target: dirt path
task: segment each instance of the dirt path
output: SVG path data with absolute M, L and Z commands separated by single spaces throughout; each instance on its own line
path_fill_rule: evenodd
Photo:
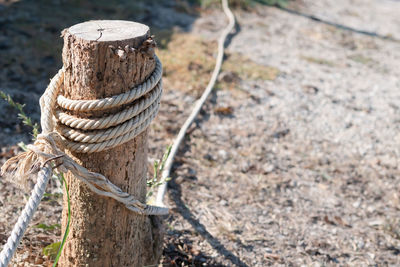
M 400 58 L 400 43 L 345 30 L 276 8 L 258 6 L 254 12 L 236 12 L 240 30 L 232 39 L 227 50 L 227 58 L 217 90 L 210 99 L 182 149 L 175 165 L 174 179 L 170 185 L 168 199 L 172 212 L 166 223 L 167 227 L 163 263 L 167 265 L 190 266 L 263 266 L 274 265 L 291 266 L 380 265 L 400 266 L 400 193 L 399 158 L 400 71 L 398 65 Z M 205 12 L 192 25 L 190 33 L 174 32 L 168 46 L 158 51 L 166 68 L 164 81 L 166 88 L 161 111 L 151 130 L 150 144 L 151 158 L 159 158 L 165 146 L 171 142 L 193 103 L 205 85 L 214 59 L 215 41 L 225 21 L 220 11 Z M 375 32 L 383 37 L 399 38 L 398 13 L 400 2 L 387 0 L 381 1 L 325 1 L 303 1 L 292 6 L 302 13 L 317 16 L 321 19 L 364 31 Z M 58 240 L 58 231 L 31 228 L 16 259 L 18 263 L 28 262 L 40 265 L 47 259 L 37 255 L 44 245 Z M 55 193 L 46 199 L 35 218 L 34 225 L 44 221 L 47 225 L 56 224 L 60 217 L 59 198 Z M 0 195 L 1 210 L 6 210 L 9 217 L 19 213 L 23 196 L 20 192 L 8 185 L 2 185 Z M 0 234 L 7 233 L 12 224 L 2 223 Z
M 400 265 L 400 224 L 399 131 L 400 75 L 398 65 L 400 54 L 400 43 L 359 34 L 321 23 L 274 8 L 260 7 L 256 13 L 238 13 L 240 31 L 233 39 L 228 49 L 230 54 L 238 53 L 261 65 L 278 69 L 281 73 L 273 80 L 242 80 L 233 88 L 222 82 L 206 111 L 188 140 L 181 154 L 175 182 L 170 191 L 170 205 L 176 208 L 170 222 L 170 231 L 182 235 L 193 242 L 193 246 L 223 265 L 260 266 L 275 264 L 298 266 L 304 264 L 327 265 Z M 400 10 L 400 2 L 388 1 L 364 1 L 362 6 L 341 0 L 341 9 L 324 9 L 323 6 L 337 6 L 331 1 L 322 1 L 316 7 L 307 3 L 301 6 L 301 10 L 310 14 L 317 9 L 328 19 L 335 18 L 336 22 L 385 35 L 398 33 L 398 17 L 394 10 Z M 193 32 L 202 34 L 206 38 L 215 38 L 217 34 L 211 30 L 217 28 L 214 22 L 220 14 L 213 14 L 196 21 Z M 225 81 L 235 79 L 238 73 L 224 72 Z M 374 20 L 370 29 L 364 18 Z

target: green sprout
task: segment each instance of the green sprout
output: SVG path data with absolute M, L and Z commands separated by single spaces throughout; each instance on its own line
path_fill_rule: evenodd
M 149 189 L 147 193 L 147 198 L 149 198 L 153 195 L 156 188 L 167 182 L 172 179 L 169 177 L 165 177 L 167 178 L 163 179 L 160 177 L 162 172 L 164 169 L 166 161 L 171 151 L 171 145 L 166 148 L 166 149 L 161 160 L 161 161 L 156 160 L 154 163 L 153 168 L 153 177 L 149 180 L 147 181 L 147 185 Z
M 24 110 L 25 104 L 21 104 L 17 102 L 15 102 L 9 94 L 7 94 L 0 90 L 0 97 L 6 101 L 10 106 L 18 110 L 18 117 L 22 122 L 23 124 L 32 128 L 32 133 L 34 141 L 39 133 L 39 127 L 38 123 L 34 122 L 33 121 L 29 116 L 27 116 Z
M 65 231 L 63 235 L 62 241 L 53 243 L 43 248 L 43 254 L 52 258 L 55 258 L 54 262 L 53 267 L 57 266 L 57 264 L 69 233 L 69 231 L 71 216 L 70 197 L 69 195 L 68 186 L 65 180 L 63 172 L 58 174 L 52 177 L 60 180 L 61 184 L 65 186 L 67 197 L 67 204 L 68 212 L 67 225 Z M 39 125 L 32 120 L 24 111 L 25 105 L 15 102 L 9 94 L 5 94 L 4 92 L 0 90 L 0 97 L 4 99 L 10 106 L 18 110 L 18 117 L 22 122 L 23 124 L 28 126 L 32 128 L 32 133 L 34 141 L 39 133 Z M 48 226 L 45 224 L 39 224 L 36 228 L 40 228 L 50 230 L 59 226 L 57 225 Z M 25 143 L 21 142 L 17 145 L 26 152 L 27 148 Z
M 67 203 L 68 215 L 66 228 L 64 233 L 62 241 L 56 243 L 60 243 L 58 251 L 54 262 L 53 267 L 56 267 L 59 259 L 61 255 L 62 250 L 65 244 L 69 233 L 71 216 L 70 197 L 69 195 L 68 186 L 63 173 L 61 173 L 57 175 L 57 176 L 61 183 L 62 184 L 65 186 L 65 190 L 67 195 Z

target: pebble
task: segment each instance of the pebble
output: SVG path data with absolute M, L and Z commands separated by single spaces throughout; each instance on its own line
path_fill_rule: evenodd
M 228 153 L 224 150 L 218 150 L 218 154 L 224 162 L 225 161 L 228 159 Z
M 275 168 L 274 165 L 273 165 L 269 163 L 265 163 L 267 164 L 263 164 L 262 167 L 263 173 L 266 174 L 273 172 L 274 168 Z

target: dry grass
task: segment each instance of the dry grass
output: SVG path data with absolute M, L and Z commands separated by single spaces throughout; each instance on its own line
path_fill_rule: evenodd
M 301 56 L 302 59 L 308 61 L 308 62 L 326 66 L 333 67 L 336 65 L 335 63 L 329 60 L 322 58 L 313 57 L 307 56 Z
M 241 29 L 227 52 L 215 98 L 208 101 L 197 125 L 193 126 L 178 156 L 168 194 L 171 216 L 166 220 L 167 232 L 162 263 L 166 266 L 255 266 L 283 265 L 303 266 L 332 266 L 343 265 L 362 266 L 387 265 L 398 266 L 400 252 L 399 193 L 399 175 L 396 145 L 396 115 L 399 109 L 394 102 L 397 71 L 394 60 L 398 54 L 391 43 L 381 43 L 371 38 L 353 34 L 331 27 L 309 22 L 276 9 L 267 9 L 259 14 L 242 13 Z M 150 132 L 149 143 L 151 157 L 159 158 L 167 145 L 171 142 L 190 111 L 191 105 L 202 92 L 215 65 L 216 43 L 211 41 L 215 32 L 210 32 L 209 39 L 167 29 L 156 31 L 152 28 L 159 46 L 158 54 L 165 67 L 163 104 Z M 38 228 L 30 228 L 16 257 L 21 265 L 49 259 L 42 258 L 41 251 L 46 244 L 59 240 L 59 229 L 46 231 Z M 15 209 L 24 197 L 8 185 L 4 185 L 0 200 L 4 204 L 3 222 L 0 226 L 1 233 L 9 232 L 15 218 Z M 61 211 L 55 200 L 42 202 L 34 224 L 45 223 L 51 225 L 59 222 Z M 21 53 L 30 68 L 36 69 L 42 54 L 36 58 L 31 50 L 52 54 L 49 45 L 40 41 Z M 29 25 L 16 25 L 13 32 L 21 42 L 32 42 L 20 32 L 29 32 Z M 16 50 L 11 48 L 0 61 L 15 66 Z M 304 38 L 305 45 L 275 53 L 277 48 L 296 43 L 299 38 Z M 214 24 L 222 17 L 210 12 L 203 25 Z M 248 38 L 245 32 L 254 31 L 255 40 L 249 48 L 241 38 Z M 370 68 L 376 62 L 387 66 L 388 72 L 383 74 Z M 105 7 L 95 11 L 88 7 L 89 13 L 120 12 Z M 266 34 L 271 37 L 268 44 L 272 49 L 264 49 Z M 28 84 L 22 80 L 17 88 L 22 92 Z M 16 77 L 24 80 L 29 73 L 21 72 Z M 15 134 L 9 134 L 4 140 L 8 141 Z M 49 41 L 45 30 L 42 38 Z M 10 71 L 12 67 L 4 65 L 4 69 Z M 55 18 L 61 23 L 65 17 Z M 34 241 L 36 236 L 44 239 Z M 367 151 L 360 156 L 358 151 Z M 326 40 L 332 47 L 326 47 Z
M 366 65 L 373 63 L 377 63 L 374 60 L 368 57 L 364 56 L 360 54 L 354 54 L 356 55 L 352 55 L 348 57 L 350 59 L 358 63 L 360 63 Z
M 173 33 L 167 45 L 165 39 L 161 38 L 157 43 L 161 43 L 161 48 L 157 53 L 163 63 L 164 69 L 165 87 L 176 90 L 181 90 L 185 92 L 192 92 L 197 96 L 201 94 L 210 77 L 213 68 L 215 63 L 214 54 L 216 50 L 216 42 L 209 42 L 204 40 L 197 36 L 183 33 Z
M 225 71 L 229 71 L 237 75 L 240 79 L 245 80 L 274 80 L 278 76 L 280 72 L 277 68 L 256 63 L 245 56 L 239 53 L 230 53 L 225 61 L 224 61 L 222 69 Z
M 216 41 L 212 42 L 205 40 L 198 36 L 185 33 L 173 33 L 170 31 L 161 31 L 155 33 L 159 48 L 158 55 L 163 63 L 164 67 L 165 88 L 177 89 L 186 92 L 190 92 L 197 97 L 200 96 L 209 80 L 215 63 L 216 48 Z M 277 68 L 256 63 L 240 53 L 228 53 L 222 67 L 222 72 L 231 76 L 227 79 L 224 79 L 222 74 L 218 87 L 224 87 L 232 88 L 233 83 L 236 87 L 239 80 L 275 80 L 281 71 Z

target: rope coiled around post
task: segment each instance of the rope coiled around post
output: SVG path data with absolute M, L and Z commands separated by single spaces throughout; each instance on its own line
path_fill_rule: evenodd
M 31 219 L 39 204 L 48 181 L 53 173 L 52 168 L 44 166 L 53 160 L 57 172 L 71 172 L 75 177 L 83 182 L 94 192 L 100 195 L 112 198 L 125 205 L 126 208 L 141 215 L 168 215 L 168 208 L 148 205 L 141 202 L 115 185 L 102 174 L 89 171 L 64 153 L 65 148 L 73 152 L 86 153 L 91 153 L 103 151 L 125 143 L 134 138 L 147 128 L 158 112 L 162 93 L 162 66 L 160 60 L 155 56 L 156 66 L 149 78 L 141 84 L 136 86 L 126 93 L 98 100 L 71 100 L 59 95 L 62 91 L 64 76 L 64 69 L 60 69 L 51 81 L 40 99 L 42 133 L 38 135 L 36 141 L 32 144 L 27 146 L 28 150 L 8 160 L 1 169 L 2 173 L 26 179 L 31 175 L 39 171 L 38 180 L 32 194 L 0 255 L 0 267 L 7 266 L 13 255 Z M 126 109 L 103 118 L 81 119 L 68 114 L 64 110 L 83 112 L 104 110 L 121 106 L 128 105 Z
M 80 153 L 91 153 L 98 152 L 118 146 L 131 140 L 147 128 L 158 112 L 162 93 L 162 66 L 160 60 L 155 56 L 156 66 L 149 78 L 141 84 L 136 86 L 128 92 L 107 98 L 94 100 L 71 100 L 59 95 L 62 90 L 64 77 L 64 69 L 60 70 L 51 81 L 47 89 L 40 99 L 42 132 L 34 144 L 28 146 L 30 155 L 18 158 L 19 162 L 25 158 L 33 162 L 32 158 L 42 161 L 48 160 L 55 156 L 63 155 L 55 161 L 61 172 L 71 171 L 75 177 L 86 183 L 90 189 L 100 195 L 113 198 L 122 203 L 129 209 L 140 214 L 149 215 L 164 215 L 168 213 L 168 208 L 149 206 L 138 201 L 132 196 L 124 192 L 118 187 L 111 183 L 107 178 L 100 174 L 91 172 L 78 164 L 62 151 L 66 149 Z M 100 118 L 83 119 L 66 113 L 64 110 L 86 112 L 104 110 L 121 106 L 126 104 L 130 106 L 119 112 Z M 4 172 L 11 165 L 6 163 L 3 167 Z M 10 159 L 9 162 L 15 162 L 15 159 Z M 25 163 L 22 165 L 30 165 Z
M 50 83 L 40 100 L 41 110 L 42 114 L 41 123 L 44 134 L 52 131 L 57 130 L 63 138 L 65 147 L 71 151 L 81 153 L 91 153 L 98 152 L 115 147 L 132 139 L 140 133 L 147 127 L 158 112 L 162 89 L 162 66 L 159 59 L 155 57 L 156 65 L 154 70 L 150 76 L 146 81 L 127 92 L 114 96 L 102 99 L 92 100 L 72 100 L 58 94 L 63 85 L 64 73 L 63 69 L 60 70 Z M 65 112 L 64 110 L 79 112 L 83 112 L 105 110 L 112 108 L 119 107 L 126 104 L 130 104 L 130 107 L 119 112 L 102 118 L 87 119 L 83 118 L 78 118 Z M 144 115 L 150 115 L 150 119 Z

